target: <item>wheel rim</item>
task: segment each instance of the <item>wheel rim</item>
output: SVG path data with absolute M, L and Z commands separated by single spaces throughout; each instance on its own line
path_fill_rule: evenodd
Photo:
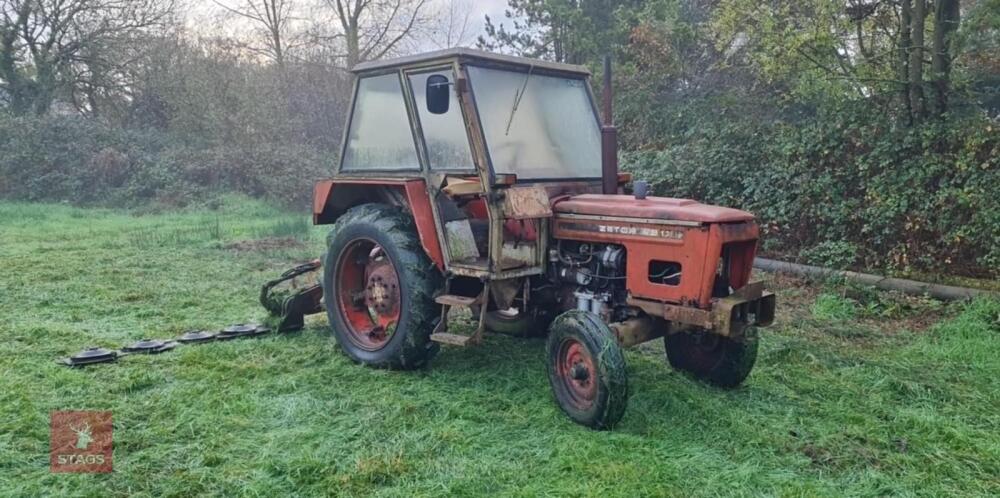
M 400 318 L 402 303 L 398 274 L 392 262 L 381 246 L 369 239 L 357 239 L 350 242 L 339 255 L 337 263 L 336 290 L 339 311 L 344 322 L 348 339 L 360 348 L 370 351 L 376 351 L 386 346 L 392 337 Z
M 561 343 L 557 359 L 558 371 L 558 377 L 567 396 L 567 401 L 579 410 L 586 410 L 593 404 L 597 393 L 597 371 L 593 357 L 584 344 L 574 338 L 567 338 Z

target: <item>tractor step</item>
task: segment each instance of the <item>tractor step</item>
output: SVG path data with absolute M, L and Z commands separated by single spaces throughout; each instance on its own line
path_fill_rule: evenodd
M 439 304 L 450 306 L 471 306 L 481 303 L 480 296 L 473 297 L 450 294 L 443 294 L 436 297 L 435 301 Z
M 430 339 L 434 342 L 456 346 L 464 347 L 471 343 L 475 343 L 474 336 L 469 336 L 457 334 L 443 332 L 441 333 L 435 333 L 430 336 Z
M 441 317 L 430 338 L 433 342 L 462 347 L 481 343 L 485 329 L 484 321 L 487 307 L 481 304 L 488 302 L 489 296 L 489 286 L 484 286 L 482 293 L 477 296 L 464 296 L 447 293 L 447 286 L 444 294 L 438 296 L 434 299 L 441 307 Z M 471 335 L 452 334 L 448 332 L 449 312 L 452 307 L 470 307 L 476 305 L 480 305 L 477 319 L 478 325 L 475 332 Z

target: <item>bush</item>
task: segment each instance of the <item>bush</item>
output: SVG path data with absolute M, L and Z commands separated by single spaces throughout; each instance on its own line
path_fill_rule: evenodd
M 894 128 L 887 118 L 873 118 L 869 109 L 846 106 L 790 123 L 779 120 L 769 125 L 747 119 L 707 117 L 687 138 L 658 150 L 625 154 L 623 168 L 650 182 L 657 193 L 747 209 L 759 217 L 766 254 L 834 267 L 878 267 L 894 270 L 946 270 L 950 273 L 992 277 L 1000 273 L 1000 134 L 997 123 L 979 115 L 907 128 Z
M 238 192 L 287 204 L 305 206 L 311 196 L 313 181 L 329 172 L 329 160 L 308 146 L 267 143 L 240 144 L 214 143 L 192 145 L 163 131 L 154 129 L 123 129 L 78 117 L 0 117 L 0 197 L 18 200 L 67 202 L 86 205 L 137 206 L 151 201 L 171 205 L 185 205 L 221 192 Z

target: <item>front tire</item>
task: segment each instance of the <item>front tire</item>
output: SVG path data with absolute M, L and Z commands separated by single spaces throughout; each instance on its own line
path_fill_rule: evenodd
M 327 239 L 328 250 L 325 256 L 323 285 L 326 310 L 333 337 L 344 352 L 355 361 L 376 367 L 404 369 L 418 368 L 426 364 L 438 351 L 438 346 L 430 341 L 430 335 L 441 309 L 432 298 L 442 285 L 441 275 L 422 249 L 412 218 L 401 209 L 379 204 L 365 204 L 351 209 L 338 220 Z
M 698 378 L 720 387 L 732 388 L 741 384 L 752 370 L 757 357 L 758 347 L 758 339 L 755 327 L 749 326 L 745 329 L 742 340 L 736 340 L 699 330 L 679 333 L 663 337 L 668 361 L 675 368 L 689 373 Z
M 588 312 L 572 310 L 558 316 L 551 326 L 546 349 L 548 375 L 555 399 L 560 408 L 575 422 L 599 430 L 611 429 L 619 422 L 626 409 L 628 393 L 626 364 L 622 350 L 609 327 L 596 316 Z

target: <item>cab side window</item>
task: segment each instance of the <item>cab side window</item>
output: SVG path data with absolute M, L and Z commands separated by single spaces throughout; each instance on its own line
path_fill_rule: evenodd
M 425 104 L 428 78 L 435 74 L 445 76 L 450 83 L 455 81 L 453 72 L 449 70 L 409 75 L 409 78 L 427 151 L 430 168 L 438 170 L 475 170 L 460 106 L 453 86 L 449 92 L 451 100 L 447 112 L 440 114 L 430 113 Z

